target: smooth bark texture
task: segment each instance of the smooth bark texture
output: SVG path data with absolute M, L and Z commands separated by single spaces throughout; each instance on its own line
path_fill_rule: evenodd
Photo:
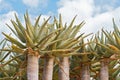
M 64 57 L 60 58 L 59 73 L 59 80 L 70 80 L 69 75 L 69 70 L 70 66 L 69 61 L 69 57 Z
M 80 80 L 90 80 L 90 75 L 89 64 L 81 64 L 80 69 L 81 67 L 80 72 Z
M 108 61 L 107 60 L 105 61 L 101 61 L 100 76 L 100 80 L 109 80 L 109 76 L 108 67 Z
M 39 72 L 38 68 L 39 64 L 38 63 L 38 58 L 39 60 L 38 56 L 30 55 L 28 55 L 27 59 L 28 57 L 27 62 L 27 80 L 38 80 L 38 76 Z
M 44 66 L 43 75 L 42 80 L 52 80 L 53 75 L 53 71 L 54 61 L 54 57 L 45 57 Z

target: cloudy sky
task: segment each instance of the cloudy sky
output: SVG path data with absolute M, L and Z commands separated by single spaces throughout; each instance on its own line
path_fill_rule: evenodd
M 85 20 L 86 24 L 85 25 L 82 29 L 81 31 L 87 33 L 96 32 L 102 28 L 109 30 L 112 30 L 112 18 L 114 18 L 118 27 L 120 24 L 120 0 L 0 0 L 0 38 L 2 38 L 1 32 L 5 31 L 5 32 L 9 33 L 9 31 L 5 24 L 7 23 L 11 25 L 10 20 L 10 19 L 14 19 L 14 13 L 16 13 L 22 22 L 24 21 L 23 18 L 24 13 L 25 13 L 27 9 L 30 15 L 31 19 L 33 19 L 39 15 L 41 14 L 43 15 L 42 17 L 55 16 L 57 17 L 59 13 L 61 13 L 63 18 L 63 22 L 67 22 L 69 23 L 72 18 L 76 15 L 77 15 L 76 21 L 75 24 L 77 24 L 84 20 Z

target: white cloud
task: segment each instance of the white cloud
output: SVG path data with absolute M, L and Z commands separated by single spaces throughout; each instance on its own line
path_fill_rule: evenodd
M 83 32 L 90 32 L 88 33 L 92 32 L 96 32 L 103 28 L 107 30 L 113 30 L 112 18 L 114 18 L 117 25 L 119 25 L 120 23 L 119 24 L 120 17 L 119 13 L 120 15 L 120 7 L 119 7 L 114 10 L 102 13 L 95 16 L 87 19 L 86 22 L 85 27 L 83 27 Z
M 33 7 L 37 7 L 39 3 L 39 0 L 33 0 L 35 1 L 31 0 L 23 0 L 23 3 L 28 6 Z
M 49 0 L 22 0 L 24 4 L 32 8 L 37 8 L 40 4 L 41 6 L 39 7 L 43 6 L 42 7 L 47 5 L 47 1 Z
M 112 6 L 107 6 L 105 7 L 109 10 L 105 10 L 107 11 L 101 13 L 100 8 L 95 6 L 94 0 L 59 0 L 61 1 L 57 4 L 59 5 L 58 13 L 61 13 L 63 18 L 63 21 L 66 22 L 70 22 L 70 21 L 72 18 L 73 17 L 77 14 L 78 16 L 77 15 L 76 23 L 78 23 L 82 21 L 83 20 L 87 21 L 86 22 L 85 26 L 83 27 L 82 32 L 89 33 L 93 32 L 97 32 L 99 30 L 104 27 L 105 29 L 110 30 L 112 29 L 112 18 L 115 18 L 116 21 L 120 19 L 120 15 L 119 17 L 120 11 L 120 7 L 117 8 L 113 10 L 111 7 Z M 117 23 L 118 25 L 118 22 Z
M 66 20 L 70 20 L 70 18 L 76 15 L 78 15 L 78 17 L 82 20 L 88 18 L 93 15 L 94 7 L 94 5 L 92 4 L 94 4 L 93 0 L 62 0 L 59 2 L 60 8 L 58 9 L 58 13 L 61 13 L 63 17 L 67 18 L 64 20 L 68 19 Z

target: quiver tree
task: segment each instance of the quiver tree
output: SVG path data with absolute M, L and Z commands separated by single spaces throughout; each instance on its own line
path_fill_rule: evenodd
M 79 33 L 78 35 L 78 33 L 85 23 L 84 21 L 77 25 L 74 25 L 74 23 L 76 16 L 72 19 L 71 23 L 68 25 L 67 24 L 63 25 L 62 20 L 61 14 L 59 17 L 59 22 L 55 17 L 55 23 L 57 28 L 63 28 L 62 30 L 58 32 L 57 40 L 58 39 L 62 39 L 61 41 L 56 43 L 56 49 L 60 50 L 58 49 L 62 50 L 57 52 L 54 54 L 56 57 L 59 57 L 59 80 L 67 80 L 71 79 L 69 77 L 70 61 L 69 62 L 70 58 L 69 57 L 73 55 L 77 55 L 78 54 L 77 51 L 81 45 L 78 45 L 82 39 L 88 36 L 89 35 L 91 34 L 89 34 L 84 36 L 84 35 Z
M 38 80 L 38 74 L 39 72 L 38 67 L 39 69 L 38 61 L 40 57 L 44 55 L 41 51 L 45 50 L 47 47 L 48 46 L 54 43 L 53 41 L 52 43 L 52 41 L 54 37 L 55 35 L 56 37 L 56 32 L 60 30 L 57 30 L 53 32 L 49 32 L 49 27 L 51 26 L 47 26 L 48 20 L 49 22 L 50 17 L 46 20 L 40 25 L 39 26 L 39 22 L 40 16 L 37 18 L 34 25 L 30 23 L 32 22 L 30 20 L 27 12 L 24 16 L 25 20 L 25 26 L 26 24 L 25 28 L 19 20 L 17 16 L 15 14 L 16 21 L 12 20 L 11 21 L 12 25 L 13 24 L 14 29 L 10 26 L 7 24 L 7 25 L 14 34 L 16 36 L 16 40 L 13 36 L 5 34 L 6 33 L 3 33 L 5 36 L 7 40 L 11 42 L 11 49 L 10 51 L 22 54 L 24 55 L 25 54 L 27 58 L 26 57 L 27 61 L 27 79 L 30 80 Z
M 112 54 L 112 55 L 109 56 L 110 61 L 113 61 L 108 65 L 110 65 L 112 66 L 109 66 L 110 70 L 109 69 L 110 75 L 109 79 L 117 79 L 118 73 L 119 75 L 120 68 L 119 68 L 119 64 L 120 50 L 120 33 L 119 35 L 120 31 L 116 24 L 115 23 L 114 18 L 113 20 L 113 28 L 114 28 L 113 32 L 110 32 L 103 30 L 102 31 L 105 35 L 108 41 L 107 47 L 108 46 L 112 51 L 111 50 Z M 118 65 L 118 66 L 115 67 L 115 65 Z M 112 67 L 114 69 L 111 70 Z
M 29 18 L 28 14 L 27 12 L 24 16 L 26 26 L 23 26 L 22 24 L 16 15 L 15 14 L 16 21 L 12 20 L 11 21 L 12 25 L 13 23 L 13 28 L 7 24 L 8 27 L 12 32 L 15 36 L 4 33 L 3 34 L 10 43 L 7 49 L 3 47 L 0 52 L 0 57 L 2 57 L 0 60 L 0 76 L 4 77 L 3 80 L 11 79 L 16 80 L 14 79 L 24 80 L 28 79 L 29 80 L 37 80 L 42 79 L 38 77 L 42 75 L 39 72 L 39 65 L 43 64 L 43 63 L 38 62 L 43 60 L 40 59 L 43 58 L 44 59 L 44 66 L 42 78 L 44 80 L 53 80 L 52 75 L 53 77 L 53 68 L 55 65 L 55 68 L 57 63 L 59 67 L 58 71 L 59 73 L 59 80 L 70 80 L 70 76 L 72 80 L 90 80 L 90 78 L 96 79 L 99 80 L 112 80 L 117 79 L 116 77 L 118 76 L 120 69 L 119 60 L 120 56 L 120 32 L 113 19 L 114 31 L 110 32 L 103 30 L 102 29 L 102 33 L 98 34 L 96 34 L 94 38 L 90 39 L 90 42 L 88 39 L 88 43 L 84 43 L 83 39 L 89 35 L 79 34 L 81 27 L 85 24 L 84 21 L 77 25 L 74 25 L 74 21 L 76 17 L 75 16 L 69 25 L 66 25 L 68 24 L 63 25 L 61 15 L 60 16 L 58 21 L 55 17 L 54 20 L 55 21 L 51 24 L 48 22 L 50 18 L 50 16 L 46 21 L 45 19 L 41 25 L 40 26 L 39 21 L 41 16 L 40 16 L 35 20 L 35 24 L 32 24 Z M 6 65 L 15 70 L 11 70 L 8 72 L 4 70 L 5 65 Z M 4 62 L 5 58 L 11 54 L 12 53 L 9 60 Z M 3 55 L 5 56 L 2 56 L 5 50 L 9 52 Z M 68 71 L 72 68 L 71 72 Z M 56 63 L 54 66 L 54 62 Z
M 54 57 L 57 62 L 58 60 L 57 64 L 58 62 L 59 68 L 59 79 L 62 80 L 67 79 L 67 80 L 71 79 L 69 77 L 69 69 L 70 65 L 69 60 L 69 56 L 75 55 L 77 54 L 76 52 L 79 48 L 81 45 L 78 46 L 77 44 L 84 38 L 88 36 L 89 35 L 83 36 L 83 34 L 81 34 L 78 36 L 77 37 L 78 32 L 84 24 L 84 22 L 83 22 L 78 25 L 73 25 L 74 21 L 76 17 L 75 16 L 68 27 L 65 23 L 64 27 L 62 23 L 62 18 L 60 14 L 59 18 L 59 22 L 55 17 L 54 20 L 55 27 L 56 28 L 52 29 L 49 30 L 53 30 L 57 28 L 58 29 L 62 29 L 58 32 L 56 33 L 58 33 L 56 37 L 55 36 L 55 40 L 60 40 L 55 43 L 49 46 L 46 52 L 48 57 L 46 58 L 49 59 L 50 57 L 50 60 L 44 63 L 47 65 L 54 67 L 53 66 L 53 59 Z M 46 67 L 46 68 L 44 67 L 43 79 L 48 80 L 48 79 L 51 80 L 51 78 L 46 78 L 47 74 L 46 76 L 47 72 L 48 72 L 49 72 L 53 71 L 51 67 L 51 71 L 45 71 L 49 69 L 45 69 L 50 67 Z M 49 65 L 49 61 L 50 61 L 50 63 L 52 63 L 51 65 Z M 44 50 L 43 52 L 45 52 Z M 59 60 L 58 59 L 59 57 Z
M 56 28 L 56 26 L 55 26 L 54 22 L 52 24 L 47 24 L 47 26 L 49 26 L 49 33 L 54 32 L 56 31 L 56 35 L 51 38 L 52 42 L 47 47 L 45 50 L 41 51 L 42 53 L 44 53 L 44 56 L 43 56 L 44 57 L 44 69 L 43 69 L 43 76 L 42 77 L 43 80 L 52 80 L 53 78 L 54 59 L 55 59 L 55 56 L 54 56 L 54 51 L 56 51 L 56 43 L 62 40 L 62 39 L 57 39 L 58 36 L 58 33 L 57 30 L 59 31 L 62 30 L 63 28 Z M 56 29 L 57 29 L 57 30 Z
M 90 72 L 90 68 L 91 64 L 94 59 L 95 55 L 94 57 L 93 51 L 90 50 L 88 46 L 92 43 L 91 41 L 86 43 L 85 44 L 83 38 L 79 44 L 80 45 L 78 50 L 77 51 L 78 55 L 77 53 L 77 56 L 72 56 L 71 60 L 73 61 L 70 63 L 74 65 L 71 65 L 71 70 L 72 68 L 71 74 L 71 78 L 74 80 L 74 78 L 78 80 L 90 80 L 91 77 Z
M 93 51 L 88 48 L 90 47 L 91 48 L 92 43 L 91 45 L 91 41 L 88 41 L 87 46 L 86 43 L 84 43 L 83 39 L 80 44 L 81 45 L 85 45 L 81 47 L 78 52 L 80 53 L 78 54 L 84 54 L 79 56 L 80 64 L 79 62 L 80 66 L 80 80 L 90 80 L 91 76 L 90 73 L 90 69 L 91 63 L 94 59 L 95 55 L 94 57 Z M 92 47 L 93 47 L 94 46 L 92 46 Z
M 96 53 L 99 55 L 97 56 L 99 61 L 100 61 L 100 75 L 99 73 L 100 80 L 109 80 L 110 78 L 109 76 L 111 73 L 109 68 L 111 67 L 109 65 L 112 60 L 118 60 L 117 56 L 119 55 L 119 49 L 116 47 L 112 45 L 116 43 L 114 40 L 114 38 L 113 33 L 106 31 L 105 32 L 102 28 L 102 32 L 100 36 L 100 34 L 96 35 L 96 38 L 95 39 L 97 44 L 96 47 Z

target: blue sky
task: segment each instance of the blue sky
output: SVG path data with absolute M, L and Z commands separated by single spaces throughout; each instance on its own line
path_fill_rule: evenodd
M 70 2 L 75 1 L 85 1 L 83 0 L 0 0 L 0 4 L 2 5 L 0 9 L 0 14 L 4 14 L 10 11 L 15 11 L 21 14 L 24 14 L 26 11 L 27 9 L 31 14 L 35 15 L 42 14 L 48 14 L 50 12 L 54 13 L 54 15 L 58 14 L 57 12 L 57 8 L 58 10 L 60 6 L 59 5 L 60 1 L 72 1 Z M 120 1 L 118 0 L 91 0 L 89 1 L 94 1 L 94 5 L 97 6 L 101 7 L 103 10 L 100 11 L 103 12 L 107 11 L 107 8 L 106 10 L 105 6 L 111 8 L 115 9 L 116 8 L 120 6 Z M 36 6 L 33 5 L 36 3 L 37 3 Z M 34 4 L 32 2 L 36 2 Z M 27 3 L 28 2 L 30 3 Z
M 57 8 L 58 8 L 57 4 L 58 0 L 52 0 L 54 1 L 46 0 L 35 0 L 35 1 L 35 3 L 33 5 L 31 1 L 33 1 L 34 3 L 34 0 L 1 0 L 1 1 L 0 5 L 1 3 L 4 7 L 5 8 L 0 8 L 0 14 L 4 14 L 10 11 L 16 11 L 18 13 L 23 14 L 27 11 L 26 10 L 30 11 L 28 12 L 34 15 L 44 14 L 48 14 L 49 12 L 56 13 L 57 13 Z M 30 2 L 28 5 L 27 2 L 28 2 L 30 1 Z M 34 5 L 35 4 L 37 5 Z
M 10 21 L 8 20 L 13 19 L 14 19 L 14 13 L 18 13 L 17 14 L 21 20 L 22 22 L 23 20 L 23 16 L 27 9 L 32 19 L 36 17 L 40 14 L 42 14 L 44 18 L 45 17 L 52 16 L 56 16 L 60 13 L 61 13 L 63 18 L 63 22 L 67 22 L 69 23 L 72 18 L 76 15 L 78 15 L 75 24 L 76 24 L 84 20 L 86 21 L 85 27 L 82 30 L 82 32 L 86 32 L 90 33 L 92 32 L 96 32 L 102 28 L 104 28 L 110 30 L 112 29 L 112 18 L 115 18 L 117 24 L 119 25 L 120 15 L 120 1 L 118 0 L 0 0 L 0 34 L 2 31 L 9 32 L 9 30 L 7 30 L 5 24 L 7 23 L 11 25 Z M 1 39 L 1 35 L 0 37 Z

